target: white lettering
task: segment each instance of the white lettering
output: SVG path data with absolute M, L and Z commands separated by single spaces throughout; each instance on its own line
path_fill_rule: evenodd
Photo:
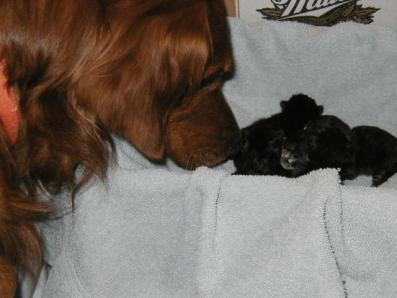
M 281 18 L 285 18 L 295 16 L 304 13 L 309 16 L 308 12 L 316 10 L 318 12 L 319 11 L 324 10 L 324 13 L 331 10 L 333 6 L 337 7 L 349 2 L 351 2 L 354 0 L 271 0 L 273 4 L 280 8 L 284 8 L 282 13 Z
M 294 14 L 298 14 L 301 13 L 304 8 L 304 7 L 306 3 L 306 1 L 300 1 L 297 6 L 295 11 Z
M 295 5 L 298 0 L 293 0 L 289 1 L 289 2 L 287 6 L 284 10 L 281 17 L 283 17 L 287 16 L 292 15 L 294 14 L 293 10 Z M 303 1 L 304 3 L 304 0 Z
M 306 7 L 307 10 L 313 10 L 317 7 L 315 7 L 316 0 L 307 0 Z

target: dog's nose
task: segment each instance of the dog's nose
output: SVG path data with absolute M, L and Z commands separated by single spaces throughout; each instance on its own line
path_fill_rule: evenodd
M 231 144 L 228 149 L 227 154 L 228 158 L 232 158 L 238 153 L 239 153 L 243 145 L 244 141 L 240 132 L 233 140 Z

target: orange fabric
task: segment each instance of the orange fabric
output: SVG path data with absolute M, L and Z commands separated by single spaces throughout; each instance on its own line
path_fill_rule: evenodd
M 0 65 L 0 123 L 5 131 L 13 145 L 17 141 L 20 119 L 20 115 L 15 95 L 12 89 L 8 88 L 8 84 L 5 72 L 5 67 L 3 62 Z

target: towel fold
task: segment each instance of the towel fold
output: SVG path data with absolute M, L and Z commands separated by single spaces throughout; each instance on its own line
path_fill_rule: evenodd
M 171 170 L 135 167 L 137 158 L 123 157 L 125 168 L 112 168 L 108 183 L 104 185 L 94 182 L 77 197 L 78 204 L 74 214 L 63 220 L 67 227 L 59 255 L 51 260 L 52 266 L 43 297 L 344 297 L 348 293 L 350 297 L 393 297 L 397 292 L 397 260 L 396 189 L 375 189 L 340 186 L 338 172 L 332 169 L 316 171 L 297 179 L 267 176 L 232 176 L 226 171 L 201 168 L 194 172 L 176 172 Z

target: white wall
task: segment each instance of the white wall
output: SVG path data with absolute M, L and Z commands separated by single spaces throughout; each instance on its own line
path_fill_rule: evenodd
M 397 0 L 359 0 L 357 4 L 362 4 L 363 7 L 372 6 L 381 9 L 374 14 L 374 23 L 378 24 L 385 25 L 392 27 L 397 30 Z M 262 15 L 255 10 L 266 7 L 273 8 L 274 6 L 270 0 L 239 0 L 239 9 L 240 17 L 250 22 L 261 21 Z

